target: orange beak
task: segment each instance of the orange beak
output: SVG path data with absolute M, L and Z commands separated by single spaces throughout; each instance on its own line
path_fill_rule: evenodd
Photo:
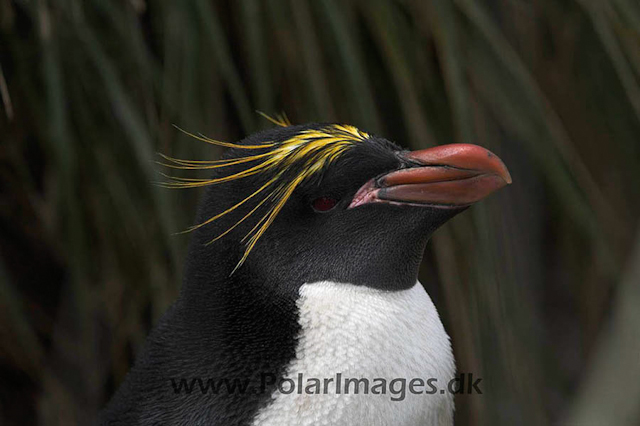
M 474 203 L 512 182 L 508 169 L 496 155 L 482 147 L 468 144 L 452 144 L 399 154 L 413 166 L 391 172 L 365 184 L 358 192 L 351 203 L 350 208 L 373 202 L 386 202 L 396 204 L 431 205 L 441 207 L 463 207 Z

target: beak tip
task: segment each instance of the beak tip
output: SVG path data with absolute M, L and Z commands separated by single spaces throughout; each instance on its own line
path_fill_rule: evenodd
M 499 177 L 503 179 L 507 186 L 512 184 L 512 178 L 510 173 L 508 169 L 502 160 L 496 155 L 487 149 L 485 148 L 480 148 L 486 150 L 487 156 L 493 163 L 493 167 L 496 171 Z
M 503 173 L 502 172 L 501 177 L 506 183 L 508 185 L 512 184 L 513 181 L 510 173 L 506 167 L 505 165 Z

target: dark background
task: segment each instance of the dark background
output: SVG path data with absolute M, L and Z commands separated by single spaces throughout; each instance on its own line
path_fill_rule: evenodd
M 437 232 L 426 252 L 420 278 L 435 300 L 452 337 L 459 371 L 483 378 L 483 394 L 457 397 L 456 425 L 640 425 L 640 235 L 637 229 L 640 204 L 640 4 L 634 0 L 351 0 L 227 0 L 83 0 L 0 1 L 0 425 L 65 425 L 89 423 L 126 374 L 147 332 L 178 292 L 187 236 L 172 236 L 192 224 L 199 190 L 166 190 L 151 184 L 159 179 L 156 152 L 187 159 L 216 159 L 220 150 L 182 135 L 171 124 L 221 140 L 233 141 L 271 124 L 254 112 L 287 113 L 293 122 L 334 121 L 349 123 L 414 149 L 453 142 L 474 142 L 495 151 L 509 166 L 515 183 L 459 216 Z

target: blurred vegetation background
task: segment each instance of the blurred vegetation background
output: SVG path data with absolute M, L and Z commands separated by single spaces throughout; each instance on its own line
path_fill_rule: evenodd
M 187 237 L 171 235 L 193 224 L 198 190 L 174 191 L 156 188 L 156 151 L 181 158 L 215 159 L 221 152 L 182 135 L 171 124 L 218 139 L 234 141 L 271 124 L 254 112 L 286 112 L 293 122 L 334 121 L 350 123 L 414 149 L 438 144 L 468 142 L 484 145 L 502 157 L 512 172 L 514 184 L 464 213 L 436 233 L 426 255 L 420 278 L 435 300 L 452 337 L 459 370 L 482 378 L 483 395 L 457 396 L 456 425 L 640 425 L 640 37 L 640 4 L 635 0 L 268 0 L 118 0 L 0 0 L 0 425 L 56 425 L 89 424 L 126 374 L 147 332 L 178 292 Z

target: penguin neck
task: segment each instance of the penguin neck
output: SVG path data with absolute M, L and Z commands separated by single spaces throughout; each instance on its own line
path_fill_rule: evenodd
M 211 234 L 200 228 L 193 234 L 185 267 L 185 277 L 179 301 L 180 310 L 193 327 L 193 331 L 185 327 L 195 338 L 205 338 L 201 342 L 211 341 L 210 336 L 218 331 L 223 334 L 242 327 L 243 333 L 238 333 L 238 339 L 228 339 L 228 345 L 254 348 L 257 353 L 267 351 L 269 356 L 276 358 L 283 354 L 275 354 L 273 346 L 280 345 L 293 351 L 292 342 L 299 330 L 297 302 L 300 296 L 300 287 L 307 283 L 329 281 L 387 291 L 403 291 L 415 286 L 419 266 L 428 238 L 436 227 L 433 220 L 425 222 L 423 213 L 407 210 L 401 220 L 396 220 L 394 227 L 379 226 L 369 233 L 344 232 L 339 238 L 327 239 L 309 232 L 303 239 L 287 240 L 280 238 L 286 231 L 277 231 L 265 234 L 243 265 L 234 271 L 244 249 L 235 238 L 221 239 L 209 245 Z M 416 230 L 415 222 L 428 224 Z
M 296 289 L 290 285 L 286 291 L 276 291 L 283 288 L 275 278 L 267 279 L 263 276 L 250 274 L 245 268 L 232 273 L 237 261 L 237 252 L 224 245 L 216 246 L 207 246 L 202 243 L 202 238 L 193 238 L 185 270 L 185 278 L 178 303 L 182 314 L 181 321 L 186 321 L 191 325 L 184 328 L 191 336 L 186 344 L 198 353 L 206 352 L 211 353 L 224 348 L 226 355 L 242 358 L 247 365 L 256 364 L 262 359 L 273 365 L 276 370 L 294 355 L 294 339 L 298 332 L 296 300 Z M 208 342 L 219 348 L 208 347 Z

